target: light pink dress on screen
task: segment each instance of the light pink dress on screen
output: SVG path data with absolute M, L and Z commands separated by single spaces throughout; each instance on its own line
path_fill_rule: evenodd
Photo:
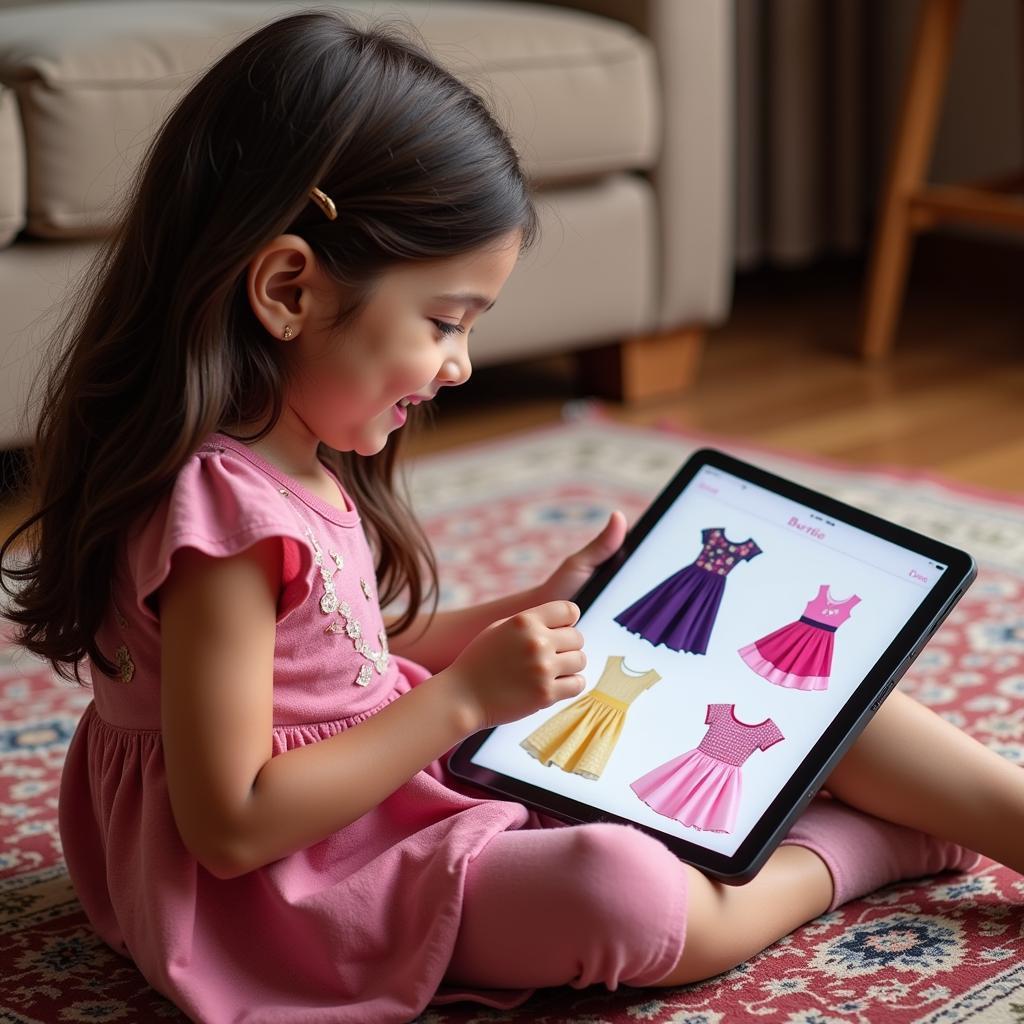
M 631 787 L 640 799 L 658 813 L 695 829 L 724 833 L 732 833 L 741 797 L 741 767 L 755 750 L 765 750 L 785 738 L 771 718 L 753 725 L 736 719 L 733 704 L 709 704 L 705 721 L 709 728 L 697 748 L 683 753 L 657 767 L 631 783 Z
M 427 1004 L 467 997 L 499 1007 L 519 1005 L 530 991 L 477 993 L 449 990 L 436 996 L 457 936 L 467 864 L 498 832 L 555 824 L 512 801 L 479 799 L 435 761 L 358 821 L 305 850 L 232 880 L 220 880 L 203 869 L 182 843 L 171 813 L 160 736 L 160 625 L 150 598 L 165 580 L 174 551 L 188 546 L 218 557 L 240 552 L 264 538 L 283 537 L 274 670 L 273 754 L 321 740 L 360 722 L 428 677 L 424 668 L 387 652 L 372 559 L 356 510 L 343 511 L 303 490 L 244 446 L 217 434 L 184 467 L 167 499 L 128 538 L 114 577 L 114 607 L 98 632 L 99 645 L 120 667 L 118 679 L 93 670 L 94 697 L 71 743 L 61 784 L 59 826 L 70 875 L 92 925 L 112 948 L 133 958 L 149 982 L 203 1024 L 246 1021 L 398 1022 L 412 1020 Z

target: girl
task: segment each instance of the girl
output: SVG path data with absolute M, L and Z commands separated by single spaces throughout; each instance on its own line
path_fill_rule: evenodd
M 893 695 L 828 782 L 833 799 L 817 801 L 753 883 L 730 889 L 707 880 L 638 828 L 606 824 L 570 827 L 457 784 L 442 756 L 472 731 L 522 717 L 582 691 L 585 660 L 570 595 L 623 541 L 622 514 L 532 591 L 455 613 L 424 611 L 436 579 L 426 542 L 391 483 L 399 436 L 440 388 L 464 383 L 471 371 L 466 339 L 535 233 L 535 216 L 513 147 L 477 97 L 416 48 L 387 32 L 360 30 L 329 13 L 308 12 L 271 23 L 224 56 L 181 101 L 154 142 L 120 228 L 98 264 L 46 393 L 34 452 L 37 510 L 18 530 L 32 541 L 8 588 L 21 642 L 71 678 L 85 668 L 95 694 L 69 749 L 60 798 L 60 829 L 70 875 L 95 930 L 196 1021 L 407 1022 L 429 1004 L 464 998 L 513 1007 L 539 985 L 669 986 L 709 977 L 738 963 L 819 913 L 892 880 L 973 865 L 972 848 L 1024 869 L 1024 787 L 1017 770 L 903 695 Z M 385 623 L 380 608 L 399 600 L 402 613 Z

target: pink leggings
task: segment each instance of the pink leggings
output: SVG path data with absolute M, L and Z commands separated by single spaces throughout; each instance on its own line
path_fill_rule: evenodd
M 615 824 L 593 824 L 512 831 L 496 835 L 468 867 L 460 929 L 445 980 L 450 985 L 510 989 L 571 985 L 578 988 L 601 982 L 613 991 L 619 983 L 644 987 L 660 980 L 676 965 L 684 945 L 686 918 L 686 868 L 661 842 L 631 826 Z

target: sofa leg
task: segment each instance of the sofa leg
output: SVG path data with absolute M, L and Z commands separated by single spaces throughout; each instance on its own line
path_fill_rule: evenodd
M 580 382 L 586 393 L 614 399 L 629 404 L 681 393 L 689 389 L 696 377 L 704 345 L 705 329 L 699 326 L 662 333 L 629 337 L 618 343 L 578 352 L 578 362 Z

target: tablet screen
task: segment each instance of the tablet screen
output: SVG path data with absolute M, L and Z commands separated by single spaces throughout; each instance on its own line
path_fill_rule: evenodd
M 736 851 L 822 734 L 949 567 L 707 464 L 700 469 L 579 620 L 588 660 L 584 692 L 521 720 L 495 728 L 469 760 L 475 764 L 730 856 Z

